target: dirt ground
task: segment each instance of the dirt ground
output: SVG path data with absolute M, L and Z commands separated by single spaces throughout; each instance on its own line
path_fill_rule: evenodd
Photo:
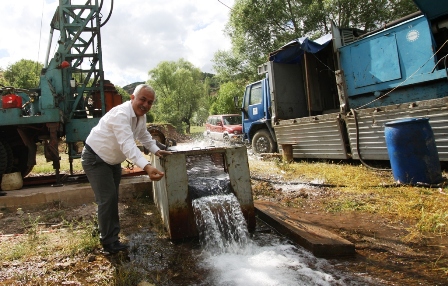
M 344 238 L 355 244 L 356 257 L 329 260 L 341 271 L 377 278 L 383 285 L 448 285 L 448 252 L 446 248 L 448 241 L 447 237 L 428 236 L 418 242 L 406 243 L 403 239 L 408 233 L 407 223 L 393 223 L 391 219 L 374 214 L 352 212 L 326 213 L 323 202 L 330 196 L 338 196 L 337 192 L 327 187 L 319 188 L 295 187 L 270 184 L 268 174 L 251 174 L 254 199 L 273 201 L 285 206 L 293 197 L 303 197 L 306 203 L 289 211 L 300 213 L 303 218 Z M 46 256 L 30 257 L 24 262 L 6 261 L 0 260 L 0 285 L 120 285 L 117 275 L 124 271 L 122 265 L 128 259 L 118 256 L 108 256 L 103 254 L 98 247 L 89 254 L 62 257 L 55 254 Z M 129 201 L 119 203 L 123 237 L 128 237 L 143 229 L 153 233 L 151 256 L 159 257 L 164 266 L 153 270 L 153 280 L 148 282 L 136 281 L 133 285 L 192 285 L 194 281 L 200 281 L 203 274 L 201 269 L 195 269 L 195 261 L 189 261 L 189 256 L 180 254 L 187 248 L 195 248 L 199 247 L 194 241 L 175 246 L 167 240 L 160 222 L 160 218 L 154 205 L 145 201 Z M 92 204 L 71 208 L 65 208 L 59 205 L 47 206 L 39 210 L 27 210 L 27 214 L 19 214 L 15 212 L 0 211 L 0 243 L 12 245 L 25 238 L 30 226 L 23 221 L 31 221 L 36 218 L 46 219 L 39 224 L 39 232 L 65 232 L 63 221 L 90 221 L 95 215 L 96 207 Z M 18 280 L 10 280 L 12 273 L 23 273 L 22 276 L 32 275 L 37 283 L 23 283 Z M 264 195 L 268 192 L 275 193 L 275 199 Z M 158 246 L 165 254 L 163 258 Z M 58 212 L 61 215 L 50 215 Z M 182 263 L 177 262 L 182 257 Z
M 254 196 L 259 200 L 273 201 L 284 206 L 292 199 L 298 197 L 305 198 L 305 203 L 299 208 L 288 208 L 290 212 L 298 213 L 304 219 L 318 226 L 337 234 L 355 244 L 356 256 L 351 258 L 334 259 L 335 263 L 342 270 L 352 273 L 364 273 L 371 277 L 379 278 L 386 285 L 448 285 L 448 280 L 447 272 L 448 268 L 448 241 L 447 237 L 428 236 L 416 242 L 404 242 L 408 232 L 409 225 L 403 222 L 397 223 L 390 218 L 368 213 L 352 212 L 329 213 L 325 211 L 324 203 L 329 196 L 338 196 L 337 192 L 329 188 L 293 188 L 289 185 L 274 185 L 264 181 L 258 181 L 252 180 Z M 275 194 L 275 199 L 258 194 L 266 194 L 266 189 Z

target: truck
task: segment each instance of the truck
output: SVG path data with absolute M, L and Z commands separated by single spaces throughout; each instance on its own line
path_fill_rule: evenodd
M 83 144 L 90 131 L 104 114 L 114 106 L 120 104 L 122 100 L 114 85 L 104 78 L 100 29 L 108 22 L 113 10 L 113 0 L 111 0 L 110 11 L 103 15 L 108 15 L 105 21 L 102 17 L 103 1 L 93 0 L 87 0 L 83 3 L 77 3 L 73 0 L 59 0 L 59 4 L 52 19 L 50 26 L 50 34 L 45 61 L 40 76 L 40 82 L 38 87 L 31 89 L 7 86 L 1 86 L 0 125 L 0 177 L 4 174 L 12 172 L 20 172 L 23 177 L 30 173 L 36 163 L 36 153 L 38 144 L 43 144 L 45 157 L 48 162 L 52 161 L 56 176 L 56 185 L 60 184 L 59 178 L 60 172 L 60 155 L 59 144 L 61 140 L 65 141 L 70 163 L 70 172 L 73 173 L 73 159 L 79 158 Z M 57 49 L 50 59 L 50 51 L 55 30 L 60 32 L 57 41 Z
M 353 28 L 337 27 L 333 22 L 331 32 L 314 41 L 306 37 L 293 40 L 269 55 L 269 61 L 259 67 L 257 72 L 265 78 L 246 86 L 241 106 L 244 137 L 256 153 L 268 153 L 285 150 L 291 153 L 293 158 L 322 159 L 389 160 L 383 128 L 386 122 L 408 118 L 429 118 L 440 161 L 448 161 L 448 59 L 448 1 L 413 0 L 420 11 L 392 22 L 374 31 L 366 32 Z

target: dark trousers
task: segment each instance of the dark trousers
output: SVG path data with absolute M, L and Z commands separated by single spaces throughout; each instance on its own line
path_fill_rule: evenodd
M 81 157 L 82 166 L 94 192 L 97 205 L 98 224 L 100 235 L 100 240 L 103 245 L 112 243 L 118 240 L 118 236 L 120 231 L 118 204 L 119 185 L 121 178 L 121 164 L 111 165 L 106 163 L 97 155 L 93 151 L 89 150 L 84 147 Z

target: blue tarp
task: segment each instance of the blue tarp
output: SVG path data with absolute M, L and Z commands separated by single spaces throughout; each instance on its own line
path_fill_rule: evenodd
M 431 20 L 435 19 L 438 17 L 445 16 L 448 12 L 448 2 L 445 0 L 440 0 L 436 1 L 432 0 L 414 0 L 414 2 L 417 6 L 426 16 L 428 18 Z
M 299 63 L 301 60 L 305 51 L 309 53 L 316 53 L 324 48 L 331 42 L 332 38 L 332 34 L 328 34 L 314 41 L 313 41 L 306 37 L 299 38 L 288 43 L 275 52 L 270 53 L 269 60 L 278 63 L 283 63 L 290 64 Z

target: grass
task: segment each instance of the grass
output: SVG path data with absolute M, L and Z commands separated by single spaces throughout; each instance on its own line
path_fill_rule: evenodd
M 339 195 L 327 199 L 325 206 L 327 212 L 343 212 L 352 211 L 376 213 L 394 217 L 396 221 L 404 220 L 412 223 L 411 238 L 421 237 L 426 233 L 447 236 L 448 232 L 448 211 L 446 207 L 448 203 L 448 188 L 430 188 L 400 185 L 396 185 L 390 171 L 379 171 L 368 168 L 356 161 L 352 163 L 331 161 L 326 162 L 320 161 L 313 162 L 307 161 L 297 161 L 291 164 L 285 163 L 278 159 L 269 161 L 251 160 L 250 165 L 251 173 L 274 174 L 286 181 L 298 181 L 320 183 L 333 185 L 332 189 Z M 47 162 L 43 156 L 37 156 L 37 163 L 31 174 L 54 173 L 52 162 Z M 197 140 L 201 140 L 205 126 L 191 126 L 191 137 Z M 63 153 L 61 157 L 61 173 L 69 173 L 70 167 L 67 154 Z M 82 171 L 80 159 L 74 159 L 73 166 L 75 171 Z M 38 147 L 38 153 L 42 153 L 42 146 Z M 288 203 L 294 206 L 294 201 Z M 124 162 L 123 167 L 128 163 Z
M 30 173 L 31 176 L 35 176 L 41 174 L 54 174 L 55 172 L 53 168 L 53 161 L 48 162 L 45 158 L 43 149 L 43 145 L 38 145 L 37 149 L 36 164 Z M 65 173 L 69 174 L 70 170 L 70 166 L 69 157 L 65 150 L 66 144 L 62 142 L 59 147 L 60 156 L 61 160 L 60 161 L 60 173 Z M 73 159 L 73 170 L 78 172 L 82 171 L 81 159 Z
M 358 162 L 350 163 L 345 162 L 299 161 L 287 164 L 278 159 L 260 160 L 250 156 L 249 161 L 250 172 L 252 177 L 264 177 L 274 181 L 313 182 L 317 184 L 326 184 L 334 186 L 325 188 L 330 195 L 326 197 L 323 206 L 326 211 L 334 213 L 343 212 L 367 212 L 386 216 L 393 221 L 406 221 L 410 223 L 409 235 L 404 239 L 410 241 L 418 240 L 430 235 L 448 236 L 447 220 L 448 216 L 448 188 L 431 188 L 396 185 L 390 172 L 384 171 L 376 171 L 365 167 Z M 21 236 L 12 243 L 0 243 L 0 256 L 3 262 L 26 264 L 34 259 L 40 262 L 37 257 L 67 257 L 84 257 L 99 247 L 98 237 L 92 236 L 96 221 L 67 221 L 63 219 L 62 227 L 54 231 L 48 232 L 41 232 L 40 223 L 50 221 L 54 218 L 62 218 L 66 216 L 64 209 L 58 209 L 41 217 L 34 217 L 24 214 L 22 222 L 26 230 L 25 235 Z M 137 268 L 124 264 L 104 271 L 93 271 L 94 275 L 105 276 L 100 281 L 105 281 L 103 285 L 107 285 L 112 282 L 116 285 L 135 285 L 142 281 L 148 280 L 155 283 L 164 279 L 158 274 L 151 277 L 144 274 Z M 145 217 L 146 208 L 140 208 L 138 204 L 130 204 L 131 207 L 125 209 L 129 214 L 133 214 L 137 217 Z M 268 182 L 259 183 L 267 190 L 262 194 L 275 199 L 277 194 Z M 16 278 L 21 281 L 42 281 L 40 277 L 28 277 Z M 61 160 L 61 170 L 68 170 L 68 160 Z M 285 201 L 289 206 L 298 206 L 300 201 Z M 57 270 L 58 262 L 55 269 L 45 270 L 52 273 L 60 272 L 63 276 L 63 271 Z M 202 130 L 198 128 L 191 131 L 200 136 Z M 444 264 L 442 258 L 435 262 L 435 266 Z M 161 223 L 159 227 L 153 225 L 154 229 L 160 228 L 160 234 L 164 231 Z M 442 265 L 440 269 L 448 273 Z M 45 160 L 39 155 L 38 160 Z M 297 199 L 305 201 L 306 197 Z M 86 271 L 90 277 L 93 273 Z M 148 206 L 147 201 L 142 206 Z M 43 163 L 36 167 L 42 167 Z
M 379 171 L 367 168 L 358 162 L 352 164 L 344 162 L 317 162 L 299 161 L 289 164 L 284 163 L 277 159 L 271 161 L 250 160 L 250 166 L 251 174 L 271 174 L 273 178 L 281 176 L 282 180 L 291 181 L 315 182 L 335 186 L 330 188 L 335 195 L 327 197 L 324 206 L 327 212 L 369 212 L 389 217 L 396 221 L 408 221 L 412 226 L 407 240 L 419 239 L 427 235 L 448 236 L 448 208 L 448 187 L 435 188 L 419 187 L 407 185 L 399 185 L 395 184 L 391 171 Z
M 43 146 L 38 146 L 36 160 L 36 164 L 31 171 L 29 176 L 34 176 L 46 174 L 53 174 L 56 172 L 53 168 L 53 161 L 47 162 L 43 154 Z M 61 143 L 59 149 L 60 147 L 60 174 L 70 174 L 70 165 L 69 158 L 68 154 L 64 151 L 65 143 Z M 73 172 L 78 173 L 83 172 L 82 164 L 81 163 L 81 159 L 78 158 L 73 160 Z M 122 168 L 127 168 L 129 163 L 125 160 L 122 164 Z M 150 156 L 145 155 L 149 160 Z
M 3 261 L 25 260 L 32 256 L 42 256 L 57 255 L 65 257 L 72 257 L 79 254 L 85 254 L 90 253 L 99 246 L 99 241 L 97 237 L 91 236 L 95 226 L 93 222 L 83 222 L 74 224 L 73 222 L 65 222 L 64 227 L 52 232 L 44 232 L 40 230 L 39 222 L 41 222 L 40 217 L 32 218 L 29 215 L 24 218 L 23 223 L 26 224 L 26 234 L 12 244 L 6 243 L 0 243 L 0 251 Z
M 190 131 L 190 136 L 191 136 L 193 140 L 202 140 L 203 138 L 203 134 L 205 130 L 205 126 L 191 126 Z

